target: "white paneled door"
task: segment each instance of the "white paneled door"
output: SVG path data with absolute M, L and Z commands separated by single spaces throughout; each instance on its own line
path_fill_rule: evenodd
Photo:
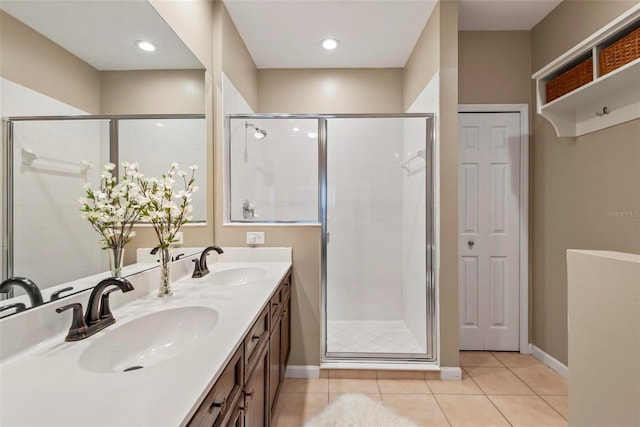
M 479 350 L 518 351 L 520 327 L 520 262 L 519 258 L 520 240 L 520 157 L 521 142 L 520 113 L 459 113 L 459 292 L 460 350 Z

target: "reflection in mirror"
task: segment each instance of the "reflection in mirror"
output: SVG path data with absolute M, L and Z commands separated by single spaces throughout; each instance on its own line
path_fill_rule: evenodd
M 124 161 L 139 163 L 141 172 L 148 176 L 158 177 L 166 173 L 173 161 L 185 169 L 192 164 L 204 168 L 203 161 L 206 157 L 206 122 L 203 118 L 175 118 L 165 117 L 158 118 L 122 119 L 118 121 L 118 155 L 120 163 Z M 197 179 L 198 190 L 193 195 L 192 203 L 193 207 L 191 223 L 206 222 L 206 179 Z
M 203 115 L 205 111 L 204 68 L 146 0 L 84 2 L 61 0 L 1 0 L 0 5 L 0 55 L 2 59 L 0 113 L 2 117 L 175 114 Z M 19 141 L 12 153 L 1 152 L 3 200 L 0 221 L 3 225 L 0 266 L 3 280 L 10 276 L 28 277 L 39 286 L 45 303 L 92 287 L 108 274 L 107 254 L 100 250 L 99 236 L 79 214 L 78 198 L 83 196 L 82 183 L 99 181 L 102 164 L 113 159 L 117 150 L 110 149 L 108 120 L 93 119 L 80 121 L 16 122 L 13 131 Z M 0 318 L 33 305 L 19 286 L 11 286 L 15 299 L 0 301 L 0 307 L 16 306 L 0 311 Z M 162 143 L 163 152 L 172 158 L 164 161 L 164 169 L 189 150 L 201 160 L 207 157 L 196 149 L 183 150 L 184 138 L 180 138 L 176 151 Z M 141 153 L 145 148 L 132 146 L 147 129 L 130 129 L 127 142 L 119 147 L 121 154 L 131 150 Z M 141 33 L 157 42 L 158 49 L 154 54 L 142 53 L 135 45 Z M 125 276 L 156 265 L 153 259 L 124 267 Z M 5 178 L 10 161 L 13 168 L 13 187 Z M 203 201 L 198 208 L 197 220 L 206 218 Z M 200 120 L 195 133 L 204 135 L 204 121 Z M 15 227 L 10 230 L 5 226 L 11 218 Z M 188 256 L 196 251 L 181 250 Z M 0 292 L 0 300 L 10 294 Z M 203 135 L 202 147 L 207 146 Z

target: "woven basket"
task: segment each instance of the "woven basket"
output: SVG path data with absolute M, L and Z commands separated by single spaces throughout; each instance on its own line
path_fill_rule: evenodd
M 593 59 L 589 58 L 550 81 L 546 85 L 546 101 L 547 103 L 588 83 L 593 80 Z
M 601 51 L 599 56 L 600 64 L 600 77 L 640 57 L 640 28 L 637 29 Z

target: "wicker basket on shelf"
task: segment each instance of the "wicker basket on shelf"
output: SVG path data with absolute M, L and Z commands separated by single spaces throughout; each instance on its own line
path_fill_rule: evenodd
M 599 63 L 600 77 L 640 57 L 640 28 L 639 28 L 615 42 L 601 51 L 599 55 L 600 65 Z
M 547 103 L 588 83 L 593 80 L 593 58 L 589 58 L 561 74 L 550 81 L 546 85 L 546 101 Z

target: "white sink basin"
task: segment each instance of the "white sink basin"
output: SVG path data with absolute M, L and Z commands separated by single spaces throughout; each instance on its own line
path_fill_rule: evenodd
M 225 270 L 218 272 L 212 272 L 210 276 L 205 279 L 207 284 L 225 286 L 235 286 L 247 284 L 260 278 L 266 274 L 265 269 L 259 268 L 246 267 L 244 268 L 234 268 Z
M 121 373 L 149 367 L 168 360 L 180 354 L 195 344 L 213 330 L 218 321 L 218 314 L 216 310 L 204 307 L 182 307 L 160 311 L 144 316 L 121 325 L 117 324 L 106 330 L 106 334 L 100 337 L 96 337 L 94 342 L 81 354 L 79 362 L 81 367 L 89 372 L 102 373 Z

